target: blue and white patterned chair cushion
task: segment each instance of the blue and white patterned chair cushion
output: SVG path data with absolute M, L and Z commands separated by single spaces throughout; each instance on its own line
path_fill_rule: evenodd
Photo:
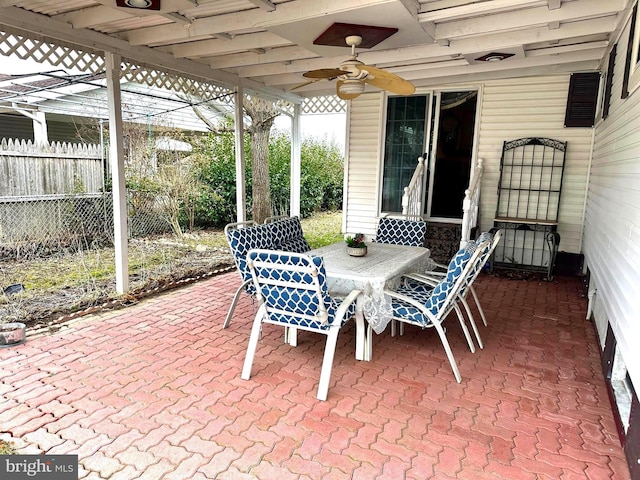
M 458 279 L 463 272 L 475 250 L 475 242 L 471 241 L 457 252 L 451 260 L 448 266 L 446 276 L 434 287 L 418 282 L 408 282 L 400 286 L 397 290 L 398 293 L 405 295 L 421 303 L 433 315 L 437 317 L 442 308 L 446 308 L 445 303 L 449 294 L 454 287 Z M 397 318 L 402 318 L 426 327 L 430 325 L 431 320 L 421 312 L 421 310 L 410 304 L 399 299 L 394 298 L 392 302 L 393 316 Z
M 273 240 L 273 248 L 279 250 L 287 251 L 291 252 L 304 253 L 310 250 L 309 245 L 304 237 L 300 220 L 297 216 L 284 218 L 268 224 Z
M 322 257 L 312 257 L 279 251 L 261 252 L 252 251 L 248 254 L 250 262 L 261 261 L 268 261 L 269 265 L 254 263 L 255 280 L 260 286 L 260 293 L 268 314 L 270 321 L 320 330 L 328 329 L 342 300 L 338 298 L 332 298 L 328 293 L 324 263 Z M 317 270 L 317 278 L 320 288 L 320 298 L 311 287 L 314 285 L 314 276 L 308 273 L 287 270 L 282 266 L 303 267 L 315 266 Z M 355 303 L 352 303 L 342 321 L 342 325 L 355 314 Z M 287 282 L 291 285 L 274 285 L 268 280 L 276 280 L 280 282 Z
M 384 217 L 379 220 L 377 228 L 375 240 L 378 243 L 414 246 L 424 246 L 424 242 L 427 228 L 426 222 L 400 219 L 389 217 Z
M 251 279 L 251 273 L 247 265 L 246 256 L 249 250 L 257 248 L 269 249 L 273 248 L 273 243 L 271 231 L 268 225 L 255 225 L 249 227 L 227 230 L 227 239 L 238 270 L 242 278 L 243 282 Z M 255 294 L 255 287 L 250 283 L 247 287 L 248 294 Z

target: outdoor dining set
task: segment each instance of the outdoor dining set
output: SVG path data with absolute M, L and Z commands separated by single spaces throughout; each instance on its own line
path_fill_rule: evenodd
M 447 265 L 435 263 L 424 245 L 427 226 L 425 221 L 386 217 L 379 219 L 375 238 L 367 244 L 366 255 L 351 256 L 343 241 L 312 250 L 305 239 L 299 217 L 270 217 L 263 225 L 252 221 L 227 225 L 224 231 L 243 282 L 236 292 L 223 326 L 228 327 L 242 291 L 256 299 L 258 307 L 253 323 L 241 377 L 249 380 L 263 322 L 283 326 L 285 342 L 296 347 L 298 329 L 327 335 L 317 395 L 319 400 L 326 400 L 338 335 L 341 327 L 352 318 L 356 323 L 356 360 L 371 361 L 373 356 L 373 333 L 380 334 L 391 324 L 391 335 L 403 334 L 405 323 L 425 329 L 433 327 L 438 334 L 457 382 L 461 382 L 461 376 L 442 322 L 454 311 L 470 350 L 475 353 L 475 344 L 469 331 L 470 325 L 479 348 L 483 348 L 482 338 L 467 299 L 469 292 L 485 326 L 487 322 L 473 284 L 501 238 L 502 231 L 482 232 L 477 239 L 464 243 Z

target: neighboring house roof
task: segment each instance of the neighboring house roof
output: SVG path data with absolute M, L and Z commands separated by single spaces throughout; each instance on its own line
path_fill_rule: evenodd
M 64 116 L 81 118 L 108 119 L 106 80 L 104 74 L 78 75 L 69 75 L 61 71 L 19 75 L 0 75 L 0 112 L 13 112 L 19 109 L 44 112 L 53 116 Z M 206 132 L 207 127 L 192 110 L 190 99 L 170 90 L 154 88 L 132 82 L 121 84 L 122 97 L 123 121 L 146 124 L 152 126 L 174 127 L 189 131 Z M 219 111 L 224 112 L 225 105 L 217 105 Z

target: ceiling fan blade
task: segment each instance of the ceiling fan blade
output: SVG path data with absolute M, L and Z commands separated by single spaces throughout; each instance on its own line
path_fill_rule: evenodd
M 390 72 L 363 64 L 360 69 L 365 71 L 369 74 L 365 79 L 366 82 L 379 88 L 401 95 L 409 95 L 415 93 L 415 86 L 410 82 Z
M 342 93 L 341 90 L 341 86 L 344 82 L 342 80 L 338 80 L 336 86 L 336 93 L 338 97 L 344 100 L 349 100 L 357 98 L 361 94 L 359 93 Z
M 318 69 L 316 70 L 312 70 L 304 73 L 303 76 L 307 78 L 320 79 L 331 79 L 339 76 L 345 73 L 345 72 L 339 69 Z
M 291 91 L 293 91 L 303 87 L 317 82 L 323 79 L 319 78 L 318 79 L 314 79 L 297 85 L 288 90 Z

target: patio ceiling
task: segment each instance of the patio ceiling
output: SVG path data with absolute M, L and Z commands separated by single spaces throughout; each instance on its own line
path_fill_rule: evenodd
M 358 58 L 366 64 L 389 70 L 421 87 L 457 82 L 598 69 L 607 49 L 629 8 L 630 0 L 251 0 L 161 0 L 160 10 L 117 7 L 117 0 L 0 0 L 0 27 L 25 32 L 99 51 L 111 51 L 140 64 L 155 65 L 193 77 L 292 99 L 335 93 L 335 81 L 324 80 L 290 91 L 307 80 L 301 75 L 308 70 L 337 67 L 350 53 L 347 46 L 314 45 L 314 40 L 335 22 L 399 29 L 396 33 L 369 49 L 360 48 Z M 483 61 L 478 59 L 497 56 L 492 54 L 511 55 L 501 61 Z

